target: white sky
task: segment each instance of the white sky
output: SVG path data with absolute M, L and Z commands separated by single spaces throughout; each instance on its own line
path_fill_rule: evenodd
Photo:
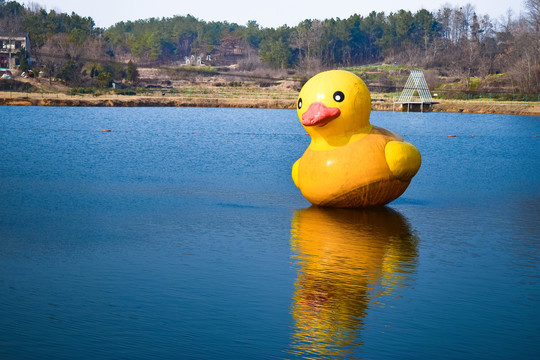
M 306 19 L 316 19 L 321 20 L 338 17 L 344 19 L 356 13 L 365 16 L 372 11 L 383 11 L 387 14 L 403 9 L 415 12 L 422 8 L 432 11 L 436 11 L 446 4 L 452 7 L 469 3 L 475 6 L 477 14 L 482 15 L 487 14 L 493 19 L 498 19 L 506 14 L 510 8 L 515 16 L 524 11 L 523 0 L 469 0 L 459 1 L 437 0 L 411 0 L 407 1 L 391 0 L 368 1 L 338 0 L 328 0 L 324 1 L 312 0 L 269 0 L 263 1 L 247 0 L 111 0 L 33 0 L 19 2 L 25 4 L 33 2 L 42 5 L 45 9 L 69 13 L 74 12 L 83 17 L 91 16 L 98 27 L 109 27 L 121 21 L 145 19 L 153 17 L 171 17 L 175 15 L 185 15 L 189 14 L 201 20 L 208 21 L 226 21 L 245 26 L 249 20 L 254 20 L 263 27 L 278 27 L 282 25 L 295 26 L 300 22 Z

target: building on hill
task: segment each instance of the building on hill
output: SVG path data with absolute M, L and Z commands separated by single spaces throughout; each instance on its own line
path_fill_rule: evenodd
M 19 55 L 22 51 L 26 55 L 30 50 L 30 43 L 29 39 L 27 35 L 12 35 L 4 34 L 0 33 L 0 68 L 16 69 L 19 64 Z

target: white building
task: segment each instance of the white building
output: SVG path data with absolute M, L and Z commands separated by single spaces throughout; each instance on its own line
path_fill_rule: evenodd
M 16 69 L 19 64 L 19 53 L 25 51 L 23 52 L 28 52 L 30 49 L 30 42 L 27 35 L 10 35 L 0 34 L 0 68 Z

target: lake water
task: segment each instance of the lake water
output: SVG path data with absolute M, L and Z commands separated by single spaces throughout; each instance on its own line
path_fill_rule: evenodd
M 403 359 L 531 359 L 540 357 L 540 139 L 539 117 L 459 114 L 373 112 L 371 122 L 401 134 L 421 151 L 424 164 L 404 195 L 384 208 L 375 210 L 328 210 L 312 208 L 295 187 L 289 174 L 292 165 L 310 143 L 293 110 L 174 108 L 90 108 L 0 107 L 0 359 L 322 359 L 326 358 Z

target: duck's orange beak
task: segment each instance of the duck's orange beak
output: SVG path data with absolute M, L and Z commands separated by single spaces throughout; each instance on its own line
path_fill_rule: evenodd
M 341 112 L 339 108 L 330 108 L 326 106 L 320 102 L 316 102 L 311 104 L 306 112 L 302 114 L 302 119 L 301 123 L 305 126 L 316 126 L 320 127 L 325 125 L 339 116 Z

